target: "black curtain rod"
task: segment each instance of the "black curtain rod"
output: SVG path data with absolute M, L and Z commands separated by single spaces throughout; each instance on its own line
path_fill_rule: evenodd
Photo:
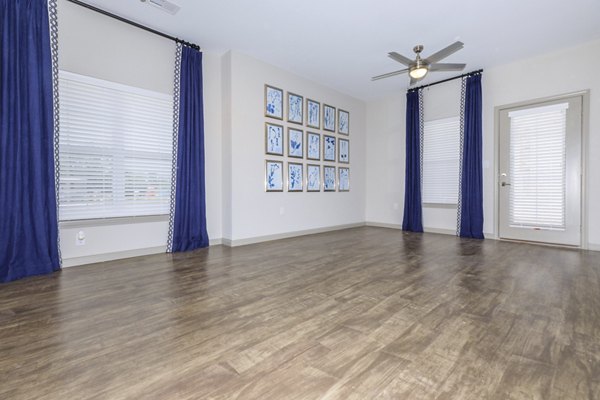
M 474 71 L 457 76 L 446 79 L 417 87 L 408 89 L 407 92 L 410 92 L 419 90 L 428 87 L 443 83 L 457 79 L 474 75 L 479 74 L 483 72 L 483 68 L 478 70 Z
M 67 0 L 70 2 L 83 7 L 120 21 L 126 23 L 154 34 L 174 41 L 190 47 L 195 49 L 199 51 L 201 48 L 197 45 L 161 32 L 135 22 L 115 14 L 109 12 L 86 3 L 78 0 Z

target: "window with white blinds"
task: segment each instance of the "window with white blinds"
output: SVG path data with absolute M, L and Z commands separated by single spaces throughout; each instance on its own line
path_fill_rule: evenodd
M 566 114 L 568 103 L 551 105 L 509 112 L 510 124 L 510 227 L 530 227 L 544 229 L 565 230 L 566 149 Z
M 460 141 L 460 124 L 459 117 L 443 118 L 424 122 L 423 143 L 423 202 L 438 204 L 458 204 Z
M 59 216 L 61 221 L 168 214 L 171 183 L 173 102 L 172 96 L 67 72 L 60 70 L 59 81 L 60 123 L 59 153 L 60 169 L 59 196 Z

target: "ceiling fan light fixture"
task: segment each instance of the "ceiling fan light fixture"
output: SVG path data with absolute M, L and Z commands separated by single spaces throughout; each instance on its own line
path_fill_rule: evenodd
M 410 69 L 409 74 L 411 78 L 416 79 L 420 79 L 424 77 L 428 72 L 428 68 L 424 65 L 420 65 Z

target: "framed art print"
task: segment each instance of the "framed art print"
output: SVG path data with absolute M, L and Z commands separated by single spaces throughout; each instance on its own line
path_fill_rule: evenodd
M 339 167 L 338 170 L 339 178 L 338 176 L 339 187 L 339 191 L 342 192 L 349 191 L 350 187 L 349 178 L 349 168 L 345 167 Z
M 349 112 L 339 109 L 338 112 L 338 131 L 340 134 L 349 135 Z
M 267 192 L 283 192 L 283 162 L 279 161 L 268 160 L 266 161 L 265 182 L 265 187 Z
M 324 191 L 326 192 L 330 192 L 335 191 L 336 177 L 335 171 L 335 167 L 331 166 L 325 166 L 323 167 L 324 173 L 324 178 L 323 176 L 324 186 Z
M 284 130 L 283 126 L 275 124 L 267 123 L 265 125 L 265 138 L 266 154 L 277 155 L 284 156 Z
M 269 85 L 265 85 L 265 116 L 269 117 L 283 120 L 283 90 Z
M 312 164 L 307 164 L 307 192 L 319 192 L 321 189 L 321 179 L 320 166 Z
M 307 132 L 307 159 L 314 160 L 320 160 L 320 153 L 321 135 L 317 133 Z
M 323 146 L 323 160 L 326 161 L 331 161 L 335 162 L 336 158 L 336 139 L 334 136 L 324 135 Z
M 306 120 L 307 126 L 313 128 L 320 129 L 320 103 L 310 99 L 307 99 L 307 104 L 306 113 L 307 115 Z
M 288 128 L 288 157 L 303 158 L 304 154 L 303 137 L 304 131 L 292 128 Z
M 299 192 L 303 191 L 303 165 L 299 163 L 295 163 L 289 162 L 288 165 L 288 192 Z
M 303 97 L 290 92 L 287 93 L 288 101 L 288 122 L 299 124 L 303 124 L 303 104 L 304 102 Z
M 335 132 L 336 128 L 336 111 L 334 107 L 324 104 L 323 107 L 323 129 L 328 131 Z
M 338 162 L 343 163 L 349 163 L 349 140 L 340 138 L 339 140 L 338 138 Z

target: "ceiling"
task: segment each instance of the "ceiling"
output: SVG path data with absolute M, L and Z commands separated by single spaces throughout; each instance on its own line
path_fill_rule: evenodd
M 237 0 L 170 0 L 182 8 L 173 16 L 138 0 L 85 0 L 91 4 L 164 32 L 198 44 L 207 52 L 238 51 L 363 100 L 372 100 L 408 88 L 408 77 L 402 75 L 374 82 L 369 81 L 372 76 L 404 68 L 386 56 L 389 51 L 396 51 L 412 58 L 412 47 L 423 43 L 425 57 L 457 40 L 465 43 L 464 49 L 447 58 L 444 62 L 467 62 L 466 71 L 490 67 L 600 38 L 600 0 L 432 0 L 420 2 L 399 0 L 310 0 L 296 1 L 268 0 L 259 1 Z M 427 83 L 454 76 L 456 72 L 430 74 L 420 83 Z

